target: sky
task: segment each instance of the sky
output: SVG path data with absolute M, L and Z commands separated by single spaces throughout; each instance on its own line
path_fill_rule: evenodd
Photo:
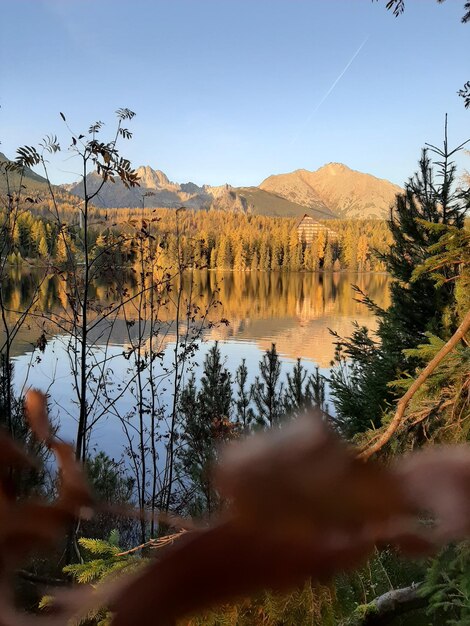
M 0 0 L 0 150 L 13 159 L 17 146 L 37 144 L 45 134 L 57 134 L 64 149 L 49 167 L 53 183 L 72 182 L 78 178 L 77 165 L 66 149 L 71 140 L 58 112 L 63 111 L 72 130 L 82 132 L 98 119 L 104 121 L 103 140 L 112 137 L 115 109 L 126 106 L 137 113 L 129 125 L 134 138 L 121 144 L 121 153 L 137 167 L 144 164 L 164 171 L 173 181 L 217 185 L 227 182 L 235 186 L 258 185 L 266 176 L 302 168 L 314 170 L 328 162 L 338 162 L 401 185 L 413 174 L 424 142 L 439 144 L 443 139 L 444 115 L 448 114 L 450 144 L 457 144 L 470 137 L 470 113 L 456 93 L 470 77 L 470 24 L 460 24 L 464 1 L 407 0 L 405 13 L 397 19 L 385 7 L 385 0 L 109 0 Z M 459 165 L 469 169 L 470 158 L 459 155 Z

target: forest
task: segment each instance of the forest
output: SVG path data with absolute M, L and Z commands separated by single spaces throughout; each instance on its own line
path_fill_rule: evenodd
M 144 565 L 155 562 L 164 570 L 183 557 L 188 519 L 208 519 L 207 536 L 219 532 L 219 511 L 230 513 L 232 505 L 214 481 L 222 444 L 289 430 L 289 423 L 328 423 L 334 432 L 354 444 L 373 469 L 377 454 L 386 468 L 407 451 L 467 440 L 469 417 L 469 272 L 470 232 L 464 223 L 470 195 L 458 180 L 446 139 L 442 148 L 424 149 L 416 171 L 396 200 L 389 222 L 335 222 L 338 241 L 319 240 L 310 251 L 298 239 L 294 220 L 178 210 L 109 211 L 104 214 L 93 207 L 91 198 L 85 198 L 79 221 L 66 220 L 52 197 L 56 220 L 35 217 L 25 206 L 21 188 L 5 198 L 2 215 L 2 366 L 0 405 L 4 429 L 45 464 L 40 474 L 12 475 L 18 497 L 62 501 L 68 475 L 83 471 L 102 509 L 91 520 L 78 518 L 82 491 L 75 492 L 66 516 L 65 538 L 47 558 L 34 556 L 24 569 L 14 571 L 22 604 L 32 610 L 49 611 L 54 602 L 55 586 L 79 582 L 101 590 L 119 573 L 125 579 L 143 566 L 142 585 L 149 575 Z M 205 309 L 198 302 L 191 271 L 195 268 L 333 270 L 337 268 L 384 269 L 393 278 L 389 307 L 383 309 L 357 287 L 357 298 L 378 317 L 377 331 L 357 326 L 350 338 L 333 334 L 336 349 L 329 376 L 307 371 L 300 360 L 284 378 L 275 344 L 264 353 L 254 382 L 249 383 L 246 359 L 232 372 L 225 366 L 217 341 L 206 353 L 201 374 L 196 378 L 192 364 L 206 327 L 230 322 L 217 316 L 217 293 Z M 412 562 L 402 557 L 415 551 L 396 536 L 356 561 L 354 571 L 344 572 L 340 558 L 329 581 L 288 575 L 298 589 L 282 594 L 261 587 L 283 588 L 279 581 L 266 575 L 245 588 L 252 599 L 226 605 L 240 594 L 234 582 L 202 600 L 188 593 L 188 611 L 204 610 L 182 624 L 371 624 L 410 618 L 413 623 L 467 624 L 470 608 L 466 595 L 469 573 L 465 533 L 453 531 L 451 545 Z M 81 464 L 68 470 L 53 433 L 44 436 L 45 408 L 38 410 L 31 398 L 15 395 L 12 351 L 16 334 L 34 318 L 40 320 L 35 351 L 41 359 L 53 326 L 66 334 L 78 416 L 72 463 Z M 93 343 L 123 315 L 128 333 L 129 378 L 116 385 L 110 377 L 113 360 L 108 344 L 100 357 Z M 90 436 L 98 421 L 113 413 L 127 435 L 126 463 L 90 448 Z M 132 185 L 134 173 L 115 154 L 115 143 L 97 145 L 92 138 L 85 146 L 82 158 L 92 156 Z M 23 259 L 41 259 L 14 305 L 12 268 Z M 45 294 L 52 275 L 65 307 L 46 316 Z M 39 152 L 20 148 L 15 172 L 43 162 Z M 105 623 L 115 615 L 102 605 L 86 623 Z M 263 556 L 242 552 L 237 577 Z M 283 548 L 267 534 L 246 541 L 270 542 L 282 568 Z M 49 472 L 54 453 L 63 469 L 60 483 Z M 168 599 L 160 605 L 174 619 L 184 617 Z M 170 364 L 162 359 L 169 332 L 174 343 Z M 34 524 L 32 545 L 45 545 L 40 524 Z M 120 277 L 124 266 L 133 274 L 132 289 Z M 162 401 L 162 385 L 172 387 L 171 401 Z M 118 112 L 118 124 L 134 115 L 124 109 Z M 107 285 L 108 300 L 97 297 L 99 285 Z M 126 392 L 132 397 L 131 406 L 121 409 Z M 325 387 L 329 387 L 333 407 L 327 406 Z M 209 548 L 207 568 L 213 557 Z
M 220 211 L 189 210 L 179 213 L 178 240 L 187 267 L 243 271 L 320 271 L 385 271 L 385 266 L 379 255 L 388 249 L 391 241 L 386 222 L 378 220 L 327 220 L 322 224 L 336 233 L 334 240 L 328 240 L 327 230 L 310 244 L 298 239 L 297 220 L 290 218 L 278 218 Z M 151 247 L 159 249 L 162 266 L 175 261 L 176 237 L 175 212 L 171 209 L 99 209 L 92 207 L 90 211 L 90 253 L 98 257 L 105 248 L 113 251 L 105 256 L 111 262 L 125 267 L 134 264 L 138 255 L 135 233 L 136 224 L 145 224 L 152 236 Z M 57 263 L 64 264 L 67 259 L 67 247 L 75 255 L 83 255 L 83 233 L 77 220 L 78 208 L 62 201 L 59 205 L 61 223 L 52 217 L 54 211 L 46 204 L 33 210 L 27 208 L 19 215 L 12 234 L 14 250 L 9 257 L 10 264 L 17 264 L 24 260 L 44 262 L 51 258 Z
M 470 277 L 470 176 L 459 176 L 456 164 L 469 142 L 450 147 L 446 116 L 442 146 L 425 145 L 387 220 L 329 220 L 323 224 L 338 234 L 332 241 L 322 230 L 311 245 L 299 239 L 295 220 L 211 211 L 147 209 L 142 198 L 142 210 L 97 210 L 85 183 L 88 172 L 96 171 L 103 183 L 118 179 L 127 187 L 139 187 L 136 172 L 122 154 L 136 113 L 126 108 L 116 110 L 115 127 L 109 130 L 97 121 L 82 133 L 75 132 L 64 113 L 59 113 L 69 136 L 66 148 L 53 136 L 18 149 L 16 159 L 1 164 L 0 233 L 0 623 L 10 626 L 45 624 L 200 626 L 391 626 L 470 625 Z M 373 327 L 355 322 L 349 335 L 330 328 L 335 354 L 326 374 L 299 359 L 285 372 L 275 342 L 253 364 L 242 357 L 236 368 L 228 368 L 217 340 L 201 356 L 207 329 L 230 327 L 231 320 L 220 314 L 222 291 L 213 270 L 244 272 L 269 290 L 272 280 L 297 282 L 301 272 L 384 272 L 390 278 L 390 293 L 383 306 L 366 290 L 351 284 L 352 295 L 373 317 Z M 65 150 L 79 162 L 85 197 L 74 205 L 50 183 L 49 162 Z M 93 436 L 106 421 L 112 422 L 125 444 L 121 459 L 96 446 Z M 48 388 L 36 389 L 27 381 L 50 350 L 59 355 Z M 17 342 L 23 331 L 28 330 L 30 356 L 24 386 L 17 386 Z M 54 409 L 52 387 L 70 373 L 72 401 L 58 416 Z M 37 197 L 23 183 L 32 167 L 49 181 Z M 75 432 L 69 444 L 61 435 L 61 421 L 69 420 Z M 394 0 L 386 6 L 400 16 L 405 3 Z M 208 284 L 212 299 L 201 300 L 201 283 Z M 459 94 L 470 109 L 468 82 Z M 113 343 L 113 332 L 119 332 L 121 343 Z M 468 2 L 463 21 L 470 21 Z

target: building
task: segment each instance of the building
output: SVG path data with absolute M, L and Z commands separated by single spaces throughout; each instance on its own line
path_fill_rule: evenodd
M 297 223 L 296 227 L 299 241 L 311 244 L 318 236 L 320 232 L 324 233 L 329 241 L 336 241 L 338 237 L 337 233 L 331 229 L 318 222 L 312 217 L 306 214 L 304 214 Z

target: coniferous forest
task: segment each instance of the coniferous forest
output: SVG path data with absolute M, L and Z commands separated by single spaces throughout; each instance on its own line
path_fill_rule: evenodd
M 60 113 L 67 140 L 50 135 L 37 144 L 18 148 L 14 159 L 0 161 L 0 624 L 90 625 L 287 626 L 470 625 L 470 177 L 460 166 L 470 145 L 464 136 L 454 146 L 449 139 L 449 120 L 445 115 L 441 144 L 423 146 L 386 219 L 319 219 L 312 242 L 298 233 L 299 219 L 237 211 L 146 207 L 143 192 L 141 208 L 98 208 L 95 201 L 103 185 L 117 182 L 127 189 L 139 189 L 139 177 L 126 156 L 137 113 L 121 107 L 107 126 L 98 121 L 79 133 L 66 113 Z M 293 345 L 303 325 L 313 332 L 325 317 L 333 356 L 329 364 L 279 349 L 276 336 Z M 73 196 L 50 181 L 55 161 L 64 155 L 78 162 L 84 197 Z M 383 8 L 401 19 L 406 3 L 391 0 Z M 470 109 L 468 82 L 459 91 L 461 106 Z M 98 190 L 86 188 L 89 173 L 99 176 Z M 281 330 L 269 328 L 270 317 L 280 319 Z M 461 21 L 470 21 L 468 1 Z M 342 317 L 352 321 L 345 333 Z
M 89 234 L 91 254 L 97 256 L 112 243 L 112 253 L 106 255 L 110 261 L 124 267 L 132 265 L 139 256 L 134 233 L 137 221 L 143 219 L 153 233 L 152 247 L 159 248 L 163 264 L 175 262 L 176 236 L 188 267 L 226 270 L 249 271 L 283 270 L 288 271 L 385 271 L 385 266 L 376 253 L 383 253 L 388 249 L 391 239 L 386 222 L 378 220 L 328 220 L 322 224 L 335 233 L 334 238 L 328 237 L 328 230 L 310 244 L 298 237 L 296 219 L 249 215 L 222 211 L 186 210 L 180 215 L 177 235 L 173 209 L 98 209 L 93 207 L 89 212 L 92 223 Z M 51 208 L 47 205 L 31 210 L 26 210 L 19 215 L 12 234 L 13 249 L 8 262 L 13 265 L 26 260 L 40 264 L 51 258 L 59 264 L 66 262 L 66 242 L 75 255 L 82 255 L 83 229 L 77 221 L 77 208 L 63 202 L 59 204 L 62 224 L 51 218 Z

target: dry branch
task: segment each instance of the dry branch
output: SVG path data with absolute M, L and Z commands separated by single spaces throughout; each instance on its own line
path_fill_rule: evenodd
M 383 626 L 394 623 L 395 618 L 411 611 L 425 607 L 428 603 L 428 599 L 420 590 L 420 584 L 413 584 L 407 588 L 394 589 L 385 593 L 361 608 L 363 612 L 362 616 L 357 623 L 361 626 Z
M 469 310 L 455 333 L 427 365 L 422 371 L 407 391 L 399 401 L 397 407 L 395 414 L 391 422 L 379 437 L 371 444 L 366 445 L 357 456 L 364 460 L 368 459 L 385 445 L 389 442 L 404 420 L 404 415 L 408 404 L 415 394 L 443 360 L 465 336 L 470 328 L 470 310 Z
M 118 557 L 125 556 L 137 552 L 146 548 L 151 548 L 155 549 L 162 548 L 169 545 L 173 544 L 174 541 L 182 536 L 187 530 L 181 530 L 179 532 L 156 539 L 151 539 L 148 541 L 132 548 L 128 550 L 121 552 L 116 555 Z

